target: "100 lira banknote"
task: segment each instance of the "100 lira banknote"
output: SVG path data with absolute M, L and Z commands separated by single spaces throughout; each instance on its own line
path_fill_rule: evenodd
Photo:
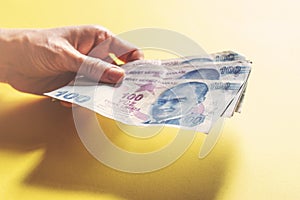
M 45 94 L 51 97 L 80 105 L 96 112 L 106 117 L 117 120 L 128 125 L 143 126 L 159 126 L 164 125 L 180 127 L 188 129 L 195 129 L 198 131 L 208 133 L 215 121 L 222 116 L 231 116 L 239 103 L 240 98 L 243 96 L 250 71 L 250 62 L 246 61 L 244 57 L 232 52 L 223 52 L 221 53 L 213 54 L 209 57 L 193 57 L 165 60 L 145 60 L 132 62 L 124 65 L 126 75 L 122 83 L 117 85 L 113 85 L 90 82 L 83 77 L 76 80 L 75 85 L 70 85 Z
M 219 53 L 211 54 L 209 57 L 195 56 L 165 60 L 141 60 L 129 63 L 123 66 L 126 71 L 126 77 L 155 77 L 165 79 L 182 79 L 213 80 L 225 80 L 230 81 L 235 80 L 247 82 L 251 69 L 251 62 L 245 59 L 245 57 L 231 51 L 227 51 Z M 239 92 L 222 115 L 225 117 L 231 117 L 235 111 L 241 112 L 241 105 L 246 87 L 245 83 Z

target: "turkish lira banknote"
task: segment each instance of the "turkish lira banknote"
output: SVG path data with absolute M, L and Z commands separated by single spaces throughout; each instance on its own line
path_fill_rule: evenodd
M 231 51 L 225 51 L 218 53 L 212 54 L 208 57 L 195 56 L 165 60 L 141 60 L 129 63 L 123 66 L 126 71 L 126 76 L 129 77 L 141 76 L 146 77 L 156 77 L 164 79 L 176 79 L 221 80 L 228 80 L 226 81 L 237 80 L 247 82 L 250 73 L 251 67 L 251 62 L 245 59 L 245 57 Z M 244 94 L 246 87 L 246 83 L 241 89 L 234 99 L 230 104 L 222 116 L 227 117 L 231 117 L 235 111 L 240 112 L 242 103 L 243 98 L 241 98 Z M 240 109 L 236 109 L 239 107 Z
M 242 56 L 236 53 L 229 51 L 209 55 L 207 56 L 195 56 L 165 60 L 141 60 L 128 63 L 122 66 L 126 74 L 121 84 L 114 85 L 92 82 L 83 77 L 78 77 L 72 85 L 69 85 L 45 94 L 45 95 L 82 106 L 94 111 L 104 116 L 121 122 L 129 125 L 142 126 L 158 126 L 165 125 L 197 130 L 201 132 L 208 133 L 214 122 L 218 120 L 221 116 L 228 117 L 232 116 L 234 112 L 240 110 L 240 103 L 245 91 L 248 79 L 251 69 L 251 63 Z

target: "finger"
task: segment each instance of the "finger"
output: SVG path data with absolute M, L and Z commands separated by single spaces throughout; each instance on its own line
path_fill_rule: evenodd
M 110 47 L 111 54 L 112 53 L 113 53 L 121 60 L 125 62 L 128 62 L 140 59 L 143 59 L 143 54 L 141 50 L 140 50 L 132 44 L 126 41 L 116 37 L 112 36 Z
M 123 78 L 125 73 L 123 69 L 115 65 L 106 62 L 100 59 L 95 58 L 82 55 L 84 59 L 82 63 L 80 65 L 78 69 L 76 69 L 78 73 L 83 75 L 92 80 L 98 82 L 112 83 L 116 83 L 120 82 Z
M 127 54 L 121 56 L 120 59 L 121 60 L 123 60 L 125 62 L 130 62 L 136 60 L 144 59 L 144 55 L 142 51 L 138 49 L 135 50 Z
M 113 61 L 109 55 L 111 53 L 115 54 L 118 58 L 125 62 L 128 62 L 139 59 L 143 59 L 143 52 L 133 45 L 128 42 L 117 37 L 107 29 L 101 26 L 90 25 L 86 26 L 77 27 L 76 30 L 80 29 L 80 40 L 78 40 L 78 34 L 75 34 L 69 42 L 81 53 L 90 57 L 99 58 L 111 64 Z
M 96 58 L 100 58 L 105 61 L 111 64 L 114 60 L 108 54 L 112 53 L 117 57 L 124 62 L 128 62 L 140 59 L 143 59 L 143 55 L 142 51 L 138 49 L 138 48 L 126 41 L 111 35 L 110 36 L 100 42 L 98 41 L 96 46 L 89 52 L 88 56 Z

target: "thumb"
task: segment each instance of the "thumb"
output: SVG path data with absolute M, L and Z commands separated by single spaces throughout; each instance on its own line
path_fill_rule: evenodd
M 77 64 L 77 67 L 76 72 L 85 76 L 90 79 L 94 81 L 100 82 L 111 83 L 116 83 L 120 82 L 123 78 L 125 73 L 123 69 L 117 66 L 104 61 L 100 59 L 91 57 L 84 55 L 80 55 L 81 59 L 79 60 L 81 60 L 80 64 Z

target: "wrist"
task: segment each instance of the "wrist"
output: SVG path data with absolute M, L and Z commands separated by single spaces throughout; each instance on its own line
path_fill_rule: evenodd
M 0 29 L 0 82 L 7 82 L 8 66 L 8 53 L 9 55 L 8 49 L 7 49 L 9 45 L 9 41 L 11 40 L 10 34 L 10 30 L 6 29 Z
M 14 61 L 16 58 L 14 54 L 18 48 L 16 45 L 20 41 L 22 37 L 21 30 L 5 29 L 0 29 L 0 82 L 8 82 L 8 75 L 10 70 L 12 70 L 13 65 Z
M 7 31 L 4 29 L 0 29 L 0 82 L 7 82 L 7 67 L 5 60 L 4 60 L 6 56 L 5 49 L 7 37 Z

